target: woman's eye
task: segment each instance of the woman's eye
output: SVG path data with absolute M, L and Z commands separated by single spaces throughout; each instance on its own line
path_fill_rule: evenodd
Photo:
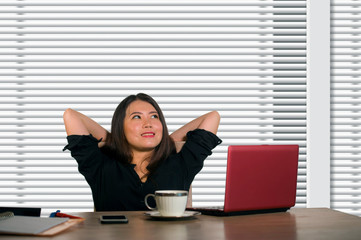
M 134 114 L 133 119 L 140 119 L 140 116 L 139 115 L 135 115 Z
M 152 115 L 152 118 L 158 118 L 158 115 Z

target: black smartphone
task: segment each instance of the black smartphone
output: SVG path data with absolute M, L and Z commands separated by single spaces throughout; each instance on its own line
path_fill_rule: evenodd
M 102 215 L 100 218 L 101 223 L 128 223 L 128 220 L 126 216 L 124 215 Z

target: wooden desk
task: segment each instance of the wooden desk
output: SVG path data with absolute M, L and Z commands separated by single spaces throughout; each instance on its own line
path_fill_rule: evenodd
M 301 240 L 323 239 L 328 240 L 336 239 L 338 240 L 361 239 L 361 218 L 336 211 L 328 209 L 296 209 L 296 208 L 284 213 L 280 213 L 260 214 L 228 217 L 215 217 L 202 215 L 193 220 L 173 221 L 159 221 L 151 220 L 143 215 L 144 212 L 116 212 L 125 214 L 129 220 L 129 224 L 101 224 L 99 220 L 100 212 L 80 213 L 76 215 L 87 218 L 83 223 L 51 238 L 57 240 L 73 239 L 78 240 L 101 239 L 107 240 L 112 239 L 152 239 L 156 240 L 203 239 L 215 239 L 219 240 L 226 239 L 275 239 L 280 240 L 285 239 L 290 240 L 294 239 Z M 43 240 L 48 238 L 42 237 L 6 236 L 2 235 L 0 239 L 28 239 L 35 240 L 39 239 Z

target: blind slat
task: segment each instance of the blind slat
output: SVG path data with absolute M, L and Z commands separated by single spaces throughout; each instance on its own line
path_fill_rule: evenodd
M 138 6 L 142 7 L 151 6 L 223 6 L 273 6 L 292 6 L 305 7 L 306 3 L 303 1 L 282 1 L 276 2 L 254 1 L 221 1 L 223 2 L 215 1 L 209 1 L 205 2 L 199 1 L 184 1 L 180 2 L 160 1 L 153 2 L 149 1 L 124 1 L 120 2 L 118 1 L 114 1 L 110 3 L 105 2 L 101 3 L 98 1 L 76 2 L 72 1 L 54 2 L 43 1 L 31 2 L 19 2 L 15 3 L 12 1 L 6 1 L 1 2 L 0 6 L 97 6 L 105 7 L 126 6 Z

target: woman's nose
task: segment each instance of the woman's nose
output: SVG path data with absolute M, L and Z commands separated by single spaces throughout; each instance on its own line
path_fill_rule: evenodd
M 143 123 L 144 128 L 145 127 L 149 127 L 148 128 L 153 126 L 151 126 L 151 122 L 150 119 L 145 119 Z

